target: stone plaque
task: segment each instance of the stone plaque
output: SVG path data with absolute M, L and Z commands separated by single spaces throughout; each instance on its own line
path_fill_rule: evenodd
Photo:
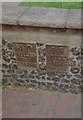
M 47 71 L 52 71 L 63 72 L 68 71 L 68 66 L 69 60 L 68 62 L 69 52 L 69 47 L 67 46 L 51 45 L 46 45 L 46 67 Z
M 26 67 L 32 68 L 36 68 L 37 66 L 37 59 L 36 48 L 36 44 L 32 43 L 34 44 L 30 43 L 15 43 L 15 54 L 18 65 L 22 65 Z

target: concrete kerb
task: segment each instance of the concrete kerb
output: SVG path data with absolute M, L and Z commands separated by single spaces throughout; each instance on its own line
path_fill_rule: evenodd
M 2 24 L 8 24 L 17 25 L 18 24 L 18 20 L 17 22 L 18 18 L 19 17 L 24 13 L 24 12 L 26 8 L 17 6 L 3 6 L 2 9 Z
M 77 29 L 81 29 L 81 24 L 82 26 L 81 19 L 81 9 L 75 9 L 73 10 L 69 10 L 69 14 L 67 16 L 67 21 L 66 28 L 69 28 L 74 29 L 72 28 Z
M 20 6 L 20 2 L 2 2 L 2 6 Z
M 27 10 L 26 10 L 24 14 L 19 19 L 19 24 L 22 25 L 30 25 L 35 26 L 46 27 L 61 28 L 65 28 L 66 24 L 66 17 L 68 10 L 61 9 L 57 9 L 51 8 L 50 9 L 44 8 L 31 8 Z
M 81 9 L 73 10 L 62 9 L 52 8 L 45 8 L 33 7 L 29 8 L 21 6 L 20 5 L 19 7 L 20 3 L 13 3 L 9 4 L 3 3 L 2 6 L 3 10 L 2 8 L 2 23 L 5 24 L 11 24 L 15 25 L 20 24 L 18 25 L 34 26 L 45 27 L 62 28 L 67 28 L 80 29 L 82 28 L 81 21 Z

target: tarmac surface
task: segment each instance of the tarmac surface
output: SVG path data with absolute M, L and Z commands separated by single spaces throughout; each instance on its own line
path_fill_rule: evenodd
M 68 93 L 62 93 L 55 91 L 55 92 L 43 90 L 28 90 L 28 92 L 25 88 L 17 87 L 19 88 L 11 89 L 12 88 L 3 89 L 2 96 L 2 108 L 3 118 L 81 118 L 81 95 L 79 95 Z

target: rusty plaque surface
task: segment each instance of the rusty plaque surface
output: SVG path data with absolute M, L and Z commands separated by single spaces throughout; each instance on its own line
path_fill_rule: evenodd
M 37 61 L 36 48 L 36 44 L 35 43 L 31 44 L 33 43 L 15 43 L 15 54 L 17 62 L 19 65 L 22 65 L 26 67 L 32 68 L 36 68 L 37 66 Z
M 51 45 L 46 45 L 46 67 L 47 71 L 54 71 L 61 72 L 68 71 L 68 67 L 69 59 L 68 60 L 69 54 L 69 47 L 67 46 Z

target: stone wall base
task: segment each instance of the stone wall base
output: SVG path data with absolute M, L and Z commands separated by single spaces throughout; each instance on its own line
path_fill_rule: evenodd
M 34 31 L 26 30 L 27 29 L 23 30 L 14 29 L 10 30 L 6 28 L 3 32 L 2 49 L 2 65 L 3 71 L 2 69 L 3 75 L 3 85 L 9 85 L 14 84 L 24 86 L 30 84 L 31 84 L 37 87 L 45 89 L 48 88 L 55 90 L 57 90 L 63 92 L 81 93 L 82 87 L 82 75 L 81 64 L 83 52 L 83 48 L 81 48 L 81 34 L 77 32 L 74 33 L 68 32 L 67 33 L 55 30 L 55 32 L 51 31 L 46 31 L 42 29 L 39 31 L 35 29 Z

